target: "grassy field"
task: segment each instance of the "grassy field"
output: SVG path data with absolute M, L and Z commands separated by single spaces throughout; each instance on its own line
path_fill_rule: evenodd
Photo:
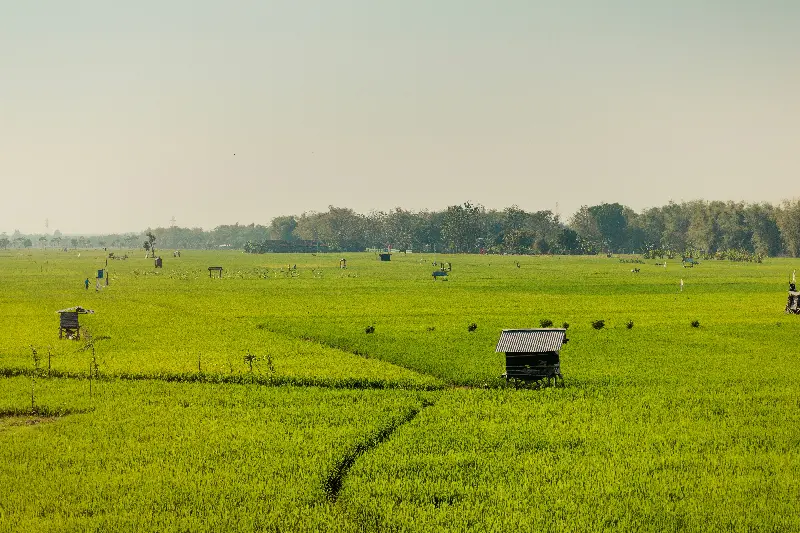
M 184 252 L 180 259 L 165 255 L 163 270 L 137 252 L 126 260 L 108 260 L 109 285 L 95 292 L 93 274 L 107 263 L 103 251 L 0 251 L 0 308 L 4 321 L 0 365 L 0 530 L 299 531 L 800 531 L 800 487 L 800 317 L 783 314 L 788 279 L 798 260 L 773 259 L 760 264 L 708 261 L 686 270 L 679 262 L 628 264 L 607 257 L 533 257 L 395 254 L 390 262 L 378 262 L 374 254 L 346 254 L 348 269 L 338 269 L 340 255 L 247 255 L 236 252 Z M 503 381 L 504 355 L 493 352 L 501 329 L 537 327 L 542 319 L 570 326 L 561 357 L 565 388 L 519 389 Z M 80 318 L 89 335 L 80 341 L 58 340 L 58 310 L 78 304 L 96 312 Z M 432 281 L 433 261 L 450 261 L 454 267 L 448 281 Z M 207 266 L 224 266 L 223 278 L 209 278 Z M 603 319 L 607 327 L 596 331 L 590 323 Z

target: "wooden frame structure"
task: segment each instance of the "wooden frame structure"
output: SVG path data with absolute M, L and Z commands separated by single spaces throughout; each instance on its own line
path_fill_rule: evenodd
M 60 316 L 59 327 L 59 339 L 63 339 L 64 335 L 69 339 L 80 340 L 80 333 L 79 314 L 94 314 L 93 310 L 85 309 L 79 306 L 75 307 L 69 308 L 57 311 Z
M 218 272 L 218 278 L 222 278 L 223 271 L 223 267 L 219 266 L 210 266 L 209 268 L 208 266 L 209 275 L 210 279 L 212 276 L 212 272 Z
M 790 290 L 788 294 L 788 299 L 785 311 L 788 314 L 800 314 L 800 291 L 792 291 Z
M 513 379 L 530 382 L 544 383 L 558 385 L 560 380 L 563 387 L 563 378 L 560 368 L 560 350 L 563 344 L 567 342 L 566 335 L 566 329 L 558 328 L 538 328 L 534 329 L 515 329 L 503 330 L 495 351 L 506 353 L 506 372 L 501 376 L 508 380 Z

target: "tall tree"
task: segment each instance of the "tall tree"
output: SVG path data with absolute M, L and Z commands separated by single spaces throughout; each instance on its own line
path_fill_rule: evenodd
M 780 230 L 782 239 L 786 250 L 789 255 L 793 257 L 800 257 L 800 198 L 793 200 L 785 200 L 777 211 L 776 215 L 777 224 Z
M 746 222 L 752 233 L 752 244 L 754 252 L 767 256 L 775 256 L 780 254 L 781 250 L 781 233 L 776 220 L 776 211 L 774 207 L 767 203 L 763 204 L 750 204 L 745 210 L 745 216 Z
M 485 211 L 482 205 L 466 202 L 462 205 L 455 205 L 447 207 L 442 226 L 442 236 L 449 247 L 456 252 L 474 252 L 479 246 L 479 239 L 485 238 L 483 216 Z
M 589 207 L 589 215 L 594 218 L 596 227 L 600 235 L 601 241 L 606 251 L 621 251 L 627 239 L 627 227 L 628 223 L 626 215 L 626 208 L 618 203 L 609 204 L 605 203 Z
M 687 233 L 689 225 L 689 213 L 684 204 L 677 204 L 670 201 L 668 205 L 661 209 L 664 219 L 664 229 L 661 238 L 661 247 L 674 252 L 683 253 L 687 248 Z
M 569 223 L 570 228 L 576 233 L 580 242 L 581 249 L 584 253 L 591 254 L 595 254 L 602 250 L 603 246 L 603 238 L 596 220 L 588 206 L 584 205 L 570 218 Z
M 293 216 L 280 216 L 272 219 L 269 228 L 270 238 L 280 240 L 290 241 L 296 239 L 296 237 L 293 233 L 297 226 L 297 219 Z

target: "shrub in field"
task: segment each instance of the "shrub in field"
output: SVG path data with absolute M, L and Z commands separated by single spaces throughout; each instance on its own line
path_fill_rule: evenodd
M 468 331 L 470 332 L 474 332 L 477 328 L 477 324 L 475 323 L 473 323 L 468 326 Z
M 562 328 L 564 329 L 568 329 L 570 325 L 568 324 L 570 323 L 565 322 L 562 324 Z
M 543 319 L 539 321 L 540 327 L 544 328 L 551 327 L 553 324 L 552 320 L 548 319 Z
M 253 361 L 255 360 L 256 356 L 253 354 L 248 352 L 244 357 L 244 361 L 249 365 L 249 372 L 252 373 L 253 371 Z
M 691 322 L 691 326 L 695 328 L 697 328 L 701 325 L 700 324 L 699 320 L 694 320 Z
M 366 334 L 370 334 L 374 333 L 375 329 L 374 325 L 371 325 L 365 328 L 365 332 Z
M 634 325 L 634 322 L 632 320 L 628 320 L 626 324 L 627 329 L 632 329 Z
M 603 329 L 605 325 L 605 321 L 603 320 L 592 321 L 592 327 L 597 330 Z

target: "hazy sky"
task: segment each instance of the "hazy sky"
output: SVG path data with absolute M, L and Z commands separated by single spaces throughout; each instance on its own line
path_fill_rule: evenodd
M 557 209 L 566 218 L 582 205 L 617 201 L 638 210 L 675 200 L 708 199 L 776 202 L 800 195 L 800 2 L 796 0 L 551 0 L 285 0 L 0 1 L 0 231 L 43 232 L 58 229 L 64 233 L 137 231 L 171 223 L 209 228 L 228 223 L 268 223 L 274 216 L 345 206 L 361 212 L 394 208 L 438 209 L 467 200 L 500 209 L 515 204 L 527 210 Z

